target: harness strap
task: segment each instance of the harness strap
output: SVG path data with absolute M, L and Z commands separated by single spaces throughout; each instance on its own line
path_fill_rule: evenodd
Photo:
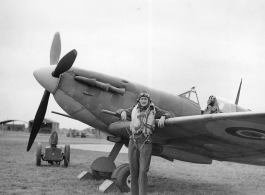
M 139 113 L 139 111 L 137 107 L 134 107 L 133 111 L 132 112 L 132 121 L 130 127 L 130 131 L 131 129 L 132 133 L 131 135 L 129 131 L 126 127 L 126 129 L 136 148 L 138 148 L 137 143 L 138 145 L 139 138 L 144 135 L 144 139 L 142 145 L 141 144 L 140 149 L 142 148 L 145 143 L 149 140 L 150 136 L 154 130 L 154 128 L 153 124 L 147 124 L 149 123 L 153 123 L 153 118 L 149 118 L 151 112 L 150 108 L 150 104 L 147 109 L 144 111 Z M 135 134 L 137 134 L 140 133 L 140 135 L 135 136 Z M 137 120 L 136 126 L 134 126 L 134 125 Z M 154 112 L 155 115 L 155 109 L 153 112 Z
M 129 135 L 130 135 L 129 139 L 132 139 L 133 142 L 135 147 L 138 149 L 137 142 L 138 144 L 138 139 L 144 134 L 142 133 L 137 137 L 134 136 L 136 135 L 132 133 L 131 135 L 129 131 L 126 126 L 126 129 Z M 143 146 L 147 141 L 150 137 L 150 136 L 149 134 L 146 138 L 145 136 L 145 139 L 143 143 L 140 147 L 140 151 L 141 150 Z

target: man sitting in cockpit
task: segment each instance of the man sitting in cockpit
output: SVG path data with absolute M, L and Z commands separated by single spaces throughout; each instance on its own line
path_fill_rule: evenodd
M 215 96 L 211 95 L 208 100 L 207 103 L 207 107 L 203 113 L 204 114 L 209 114 L 218 113 L 220 112 L 217 100 Z

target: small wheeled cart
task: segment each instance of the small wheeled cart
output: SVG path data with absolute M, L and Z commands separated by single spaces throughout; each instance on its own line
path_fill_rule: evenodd
M 56 132 L 53 132 L 51 135 L 49 142 L 50 142 L 50 146 L 46 146 L 45 149 L 44 153 L 42 153 L 42 144 L 40 143 L 38 143 L 37 148 L 36 161 L 36 165 L 39 166 L 41 165 L 41 160 L 46 161 L 50 164 L 61 164 L 61 161 L 64 161 L 64 166 L 67 167 L 69 166 L 70 160 L 70 145 L 65 145 L 64 150 L 63 152 L 63 147 L 59 146 L 57 146 L 58 140 L 58 136 Z

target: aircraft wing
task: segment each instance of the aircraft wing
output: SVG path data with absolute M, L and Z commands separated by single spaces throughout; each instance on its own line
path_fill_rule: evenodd
M 239 112 L 235 113 L 226 113 L 190 116 L 178 117 L 166 119 L 164 128 L 157 128 L 153 136 L 154 144 L 159 146 L 173 149 L 187 153 L 209 158 L 214 160 L 235 162 L 247 164 L 261 165 L 265 165 L 265 113 L 249 112 Z M 114 134 L 128 138 L 129 121 L 125 122 L 117 122 L 110 125 L 109 130 Z

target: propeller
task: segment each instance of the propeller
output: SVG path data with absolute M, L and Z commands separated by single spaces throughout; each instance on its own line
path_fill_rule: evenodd
M 61 46 L 60 35 L 57 31 L 54 36 L 50 52 L 50 64 L 52 65 L 57 64 L 54 71 L 53 70 L 52 76 L 57 78 L 63 73 L 69 70 L 72 66 L 75 60 L 77 55 L 77 51 L 73 50 L 68 53 L 58 62 L 60 56 L 61 50 Z M 34 121 L 28 143 L 27 150 L 28 151 L 30 150 L 38 133 L 46 113 L 47 108 L 49 99 L 50 93 L 49 91 L 45 90 L 41 101 L 35 116 Z

